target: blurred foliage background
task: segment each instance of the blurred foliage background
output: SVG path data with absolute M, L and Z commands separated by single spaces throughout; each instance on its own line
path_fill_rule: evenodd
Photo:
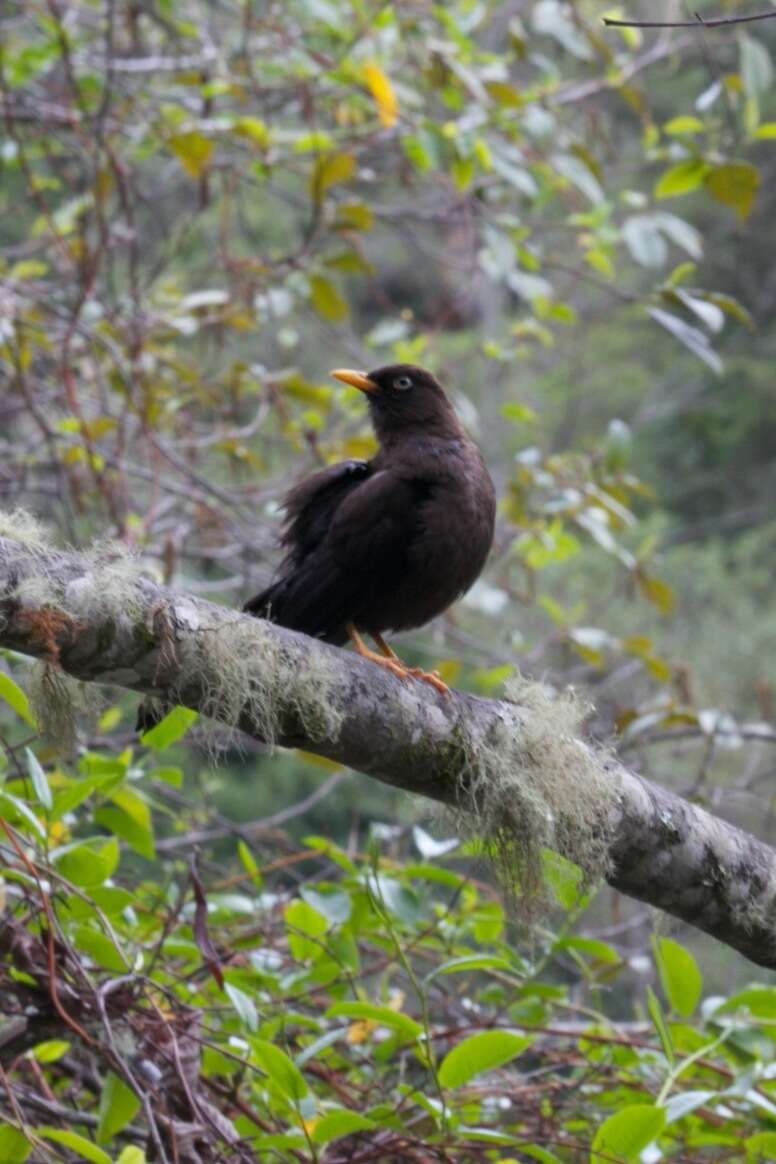
M 33 511 L 74 547 L 113 538 L 169 583 L 235 606 L 270 578 L 275 563 L 279 502 L 291 482 L 318 465 L 373 450 L 362 400 L 326 379 L 329 366 L 414 361 L 436 371 L 483 449 L 501 497 L 495 550 L 483 579 L 449 614 L 401 642 L 401 652 L 463 688 L 494 696 L 514 670 L 587 690 L 596 704 L 589 732 L 612 742 L 632 767 L 773 840 L 776 410 L 772 363 L 776 291 L 771 234 L 776 182 L 775 22 L 703 29 L 702 16 L 747 14 L 748 4 L 698 4 L 698 27 L 645 30 L 604 26 L 602 17 L 687 19 L 680 4 L 611 6 L 592 0 L 468 0 L 377 3 L 372 0 L 52 0 L 4 4 L 0 15 L 0 505 Z M 172 861 L 199 829 L 224 863 L 234 854 L 233 822 L 259 821 L 251 835 L 324 833 L 352 853 L 376 835 L 394 858 L 408 846 L 418 806 L 366 779 L 324 771 L 312 757 L 233 749 L 214 767 L 201 747 L 200 726 L 165 736 L 171 766 L 133 737 L 134 700 L 109 692 L 98 724 L 83 720 L 79 755 L 62 758 L 44 743 L 36 751 L 55 792 L 121 756 L 120 780 L 158 775 L 85 820 L 62 813 L 50 841 L 67 845 L 87 831 L 120 837 L 127 870 L 148 875 L 155 837 Z M 582 917 L 583 932 L 612 941 L 621 974 L 607 989 L 611 1013 L 625 1014 L 643 978 L 651 917 L 606 891 Z M 10 795 L 23 797 L 30 773 L 15 773 L 30 730 L 18 717 L 28 664 L 5 659 L 3 753 Z M 723 949 L 689 935 L 714 990 L 748 981 L 752 969 Z

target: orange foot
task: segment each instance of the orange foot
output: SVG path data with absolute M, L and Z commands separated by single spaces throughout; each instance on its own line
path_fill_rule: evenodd
M 444 695 L 450 694 L 450 688 L 442 679 L 437 671 L 429 672 L 419 668 L 405 668 L 407 676 L 414 678 L 427 683 L 433 687 L 440 693 Z
M 446 695 L 450 693 L 450 689 L 441 678 L 437 672 L 427 672 L 420 668 L 406 666 L 378 633 L 372 636 L 380 649 L 381 654 L 371 650 L 365 643 L 353 623 L 347 625 L 348 635 L 357 653 L 362 657 L 382 667 L 403 681 L 413 678 L 427 683 L 440 693 Z

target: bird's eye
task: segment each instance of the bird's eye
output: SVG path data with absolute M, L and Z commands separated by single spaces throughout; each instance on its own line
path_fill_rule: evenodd
M 411 377 L 404 375 L 396 378 L 393 383 L 395 388 L 401 390 L 406 390 L 412 387 L 413 383 Z

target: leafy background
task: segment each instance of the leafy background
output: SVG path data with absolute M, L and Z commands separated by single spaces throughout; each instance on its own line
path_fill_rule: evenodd
M 494 695 L 515 669 L 589 692 L 597 707 L 588 731 L 614 743 L 628 764 L 769 839 L 772 809 L 776 403 L 771 372 L 776 284 L 770 250 L 774 179 L 773 23 L 643 32 L 603 26 L 612 6 L 556 0 L 432 3 L 53 0 L 5 4 L 0 19 L 0 323 L 1 505 L 33 511 L 72 546 L 113 539 L 164 581 L 235 606 L 272 575 L 279 501 L 290 480 L 320 464 L 373 449 L 362 403 L 326 379 L 329 366 L 413 360 L 437 371 L 484 450 L 502 498 L 495 549 L 484 578 L 452 612 L 399 643 L 403 654 L 466 689 Z M 28 663 L 7 653 L 0 672 L 3 838 L 2 1160 L 193 1160 L 766 1160 L 774 1157 L 773 977 L 607 891 L 579 902 L 573 869 L 548 864 L 558 914 L 530 935 L 508 919 L 486 869 L 397 794 L 306 756 L 230 748 L 211 764 L 212 730 L 177 711 L 141 742 L 132 729 L 136 701 L 112 691 L 81 721 L 74 749 L 37 738 Z M 750 7 L 699 5 L 700 15 L 748 13 Z

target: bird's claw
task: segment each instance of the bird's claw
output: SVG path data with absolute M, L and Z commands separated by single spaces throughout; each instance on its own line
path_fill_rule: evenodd
M 406 668 L 406 676 L 417 679 L 428 684 L 441 694 L 446 695 L 450 695 L 450 689 L 447 684 L 443 681 L 438 671 L 429 672 L 417 667 Z
M 396 658 L 388 658 L 371 654 L 367 657 L 373 662 L 382 667 L 401 680 L 405 682 L 410 679 L 416 679 L 429 684 L 439 693 L 445 695 L 450 694 L 450 689 L 444 682 L 438 672 L 429 672 L 417 667 L 408 667 Z

